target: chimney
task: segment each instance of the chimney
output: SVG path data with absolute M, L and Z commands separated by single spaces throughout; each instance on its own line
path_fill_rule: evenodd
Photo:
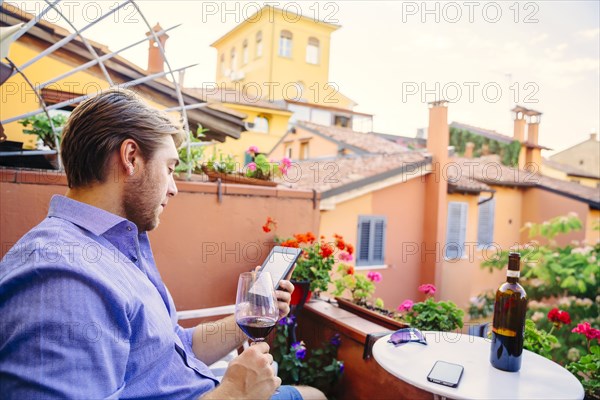
M 541 149 L 538 143 L 539 126 L 542 113 L 534 110 L 527 110 L 525 113 L 528 119 L 527 124 L 527 142 L 525 160 L 525 164 L 532 164 L 536 166 L 538 171 L 540 170 L 542 161 L 541 154 Z
M 487 144 L 482 144 L 481 153 L 481 155 L 485 156 L 489 155 L 489 145 Z
M 467 158 L 473 158 L 473 153 L 475 145 L 473 142 L 467 142 L 465 148 L 464 157 Z
M 445 242 L 448 206 L 447 201 L 448 182 L 444 175 L 449 161 L 448 152 L 449 138 L 448 115 L 447 102 L 442 100 L 430 103 L 427 149 L 432 156 L 431 173 L 425 176 L 425 196 L 424 207 L 425 211 L 423 230 L 423 247 L 419 256 L 420 272 L 420 283 L 433 283 L 438 287 L 442 287 L 442 270 L 444 257 L 441 252 Z
M 147 71 L 151 74 L 162 72 L 164 71 L 164 60 L 162 55 L 161 55 L 159 46 L 156 42 L 153 37 L 149 39 L 149 43 L 148 66 Z M 164 50 L 165 48 L 165 44 L 169 36 L 165 33 L 158 37 L 158 39 Z M 158 22 L 152 29 L 155 33 L 163 30 L 163 29 Z M 145 36 L 152 36 L 152 32 L 147 32 Z
M 592 141 L 596 141 L 598 140 L 598 136 L 596 132 L 594 131 L 596 130 L 592 130 L 592 132 L 590 134 L 590 139 L 588 139 Z
M 526 123 L 525 118 L 526 113 L 530 110 L 526 108 L 518 105 L 511 110 L 513 114 L 514 122 L 514 128 L 513 139 L 521 143 L 521 148 L 519 154 L 518 162 L 518 166 L 521 170 L 525 168 L 526 161 L 526 157 L 527 149 L 525 143 L 525 127 Z

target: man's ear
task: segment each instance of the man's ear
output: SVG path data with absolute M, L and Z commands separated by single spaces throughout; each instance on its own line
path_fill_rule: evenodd
M 121 143 L 119 154 L 119 164 L 126 175 L 132 176 L 135 172 L 138 167 L 141 160 L 140 148 L 136 142 L 132 139 L 127 139 Z

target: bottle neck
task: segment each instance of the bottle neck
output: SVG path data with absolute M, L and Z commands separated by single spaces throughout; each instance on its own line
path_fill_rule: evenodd
M 507 282 L 512 283 L 517 283 L 519 282 L 520 272 L 519 270 L 514 270 L 508 269 L 507 272 Z

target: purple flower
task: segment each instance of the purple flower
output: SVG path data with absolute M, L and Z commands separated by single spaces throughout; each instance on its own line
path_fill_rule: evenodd
M 343 361 L 338 361 L 339 371 L 340 375 L 341 374 L 344 372 L 344 365 Z
M 376 283 L 381 281 L 382 280 L 382 276 L 381 273 L 377 272 L 370 272 L 367 274 L 367 278 L 371 281 Z
M 414 304 L 413 300 L 407 299 L 400 304 L 397 309 L 401 312 L 406 311 L 410 311 L 412 308 Z
M 292 344 L 291 348 L 295 353 L 295 357 L 299 360 L 303 360 L 306 356 L 306 347 L 305 347 L 303 342 L 301 341 L 302 342 L 297 342 L 293 344 Z
M 331 337 L 330 344 L 336 347 L 339 347 L 341 343 L 341 339 L 340 334 L 336 333 L 332 338 Z
M 279 321 L 279 325 L 284 326 L 289 326 L 294 324 L 295 322 L 295 316 L 291 315 L 292 316 L 284 317 Z

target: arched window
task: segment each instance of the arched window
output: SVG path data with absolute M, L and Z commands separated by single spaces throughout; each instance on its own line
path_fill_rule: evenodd
M 319 41 L 317 38 L 311 37 L 308 39 L 308 43 L 306 51 L 306 62 L 310 64 L 318 64 L 319 62 Z
M 279 56 L 291 58 L 292 54 L 292 33 L 286 30 L 282 30 L 280 35 L 279 48 Z
M 246 38 L 243 42 L 242 49 L 242 57 L 243 63 L 244 65 L 248 63 L 248 57 L 249 59 L 248 50 L 248 42 Z
M 262 55 L 263 50 L 262 33 L 261 31 L 258 31 L 256 35 L 256 57 L 261 57 Z
M 235 48 L 232 48 L 231 51 L 230 65 L 230 69 L 232 72 L 235 71 L 237 64 L 237 56 Z

